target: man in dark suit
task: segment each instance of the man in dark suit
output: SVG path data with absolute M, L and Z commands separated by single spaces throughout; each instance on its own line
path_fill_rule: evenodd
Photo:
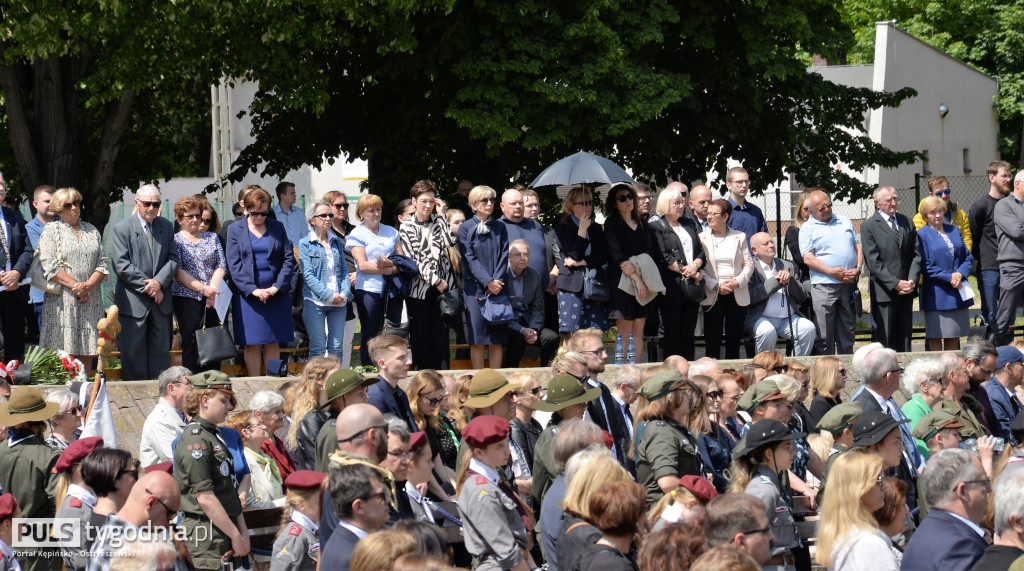
M 991 485 L 977 453 L 959 449 L 940 450 L 929 457 L 928 464 L 921 477 L 921 490 L 926 501 L 932 507 L 910 540 L 904 553 L 902 571 L 930 571 L 938 569 L 945 571 L 970 571 L 988 546 L 981 524 L 986 515 Z
M 761 232 L 751 237 L 751 250 L 754 256 L 754 271 L 748 286 L 750 304 L 747 309 L 744 330 L 755 338 L 755 353 L 773 349 L 779 336 L 793 341 L 794 355 L 799 356 L 810 355 L 816 336 L 814 323 L 800 315 L 797 309 L 809 296 L 795 276 L 797 272 L 794 263 L 775 257 L 776 248 L 769 234 Z
M 539 346 L 541 353 L 541 365 L 546 367 L 556 353 L 559 337 L 557 333 L 544 327 L 544 278 L 529 266 L 531 252 L 528 244 L 525 240 L 519 239 L 511 242 L 509 246 L 509 267 L 506 273 L 505 288 L 510 297 L 516 320 L 508 324 L 510 331 L 505 349 L 503 366 L 507 368 L 517 368 L 527 345 Z
M 690 190 L 688 203 L 691 210 L 690 216 L 697 225 L 700 232 L 709 228 L 706 216 L 709 204 L 712 198 L 711 191 L 704 185 L 696 185 Z
M 18 212 L 4 206 L 0 211 L 0 284 L 4 289 L 0 295 L 0 354 L 4 362 L 15 359 L 19 361 L 23 360 L 24 354 L 26 315 L 29 307 L 29 285 L 19 287 L 19 283 L 28 273 L 32 262 L 33 252 L 30 246 L 23 217 Z M 6 186 L 0 174 L 0 201 L 6 196 Z
M 878 411 L 886 413 L 897 422 L 902 422 L 899 426 L 901 439 L 903 443 L 902 458 L 894 474 L 908 485 L 907 502 L 912 509 L 917 506 L 917 478 L 918 470 L 924 463 L 913 437 L 909 423 L 903 421 L 907 418 L 891 397 L 899 388 L 903 369 L 899 365 L 895 351 L 883 348 L 867 353 L 861 366 L 860 376 L 864 383 L 864 389 L 854 397 L 852 401 L 861 403 L 865 412 Z
M 604 371 L 607 358 L 601 331 L 597 329 L 583 329 L 576 332 L 568 342 L 568 348 L 583 355 L 587 362 L 587 376 L 584 381 L 587 388 L 600 388 L 601 398 L 590 401 L 587 405 L 586 419 L 590 420 L 612 435 L 614 439 L 613 451 L 620 463 L 625 467 L 630 467 L 627 457 L 630 444 L 630 434 L 626 424 L 626 420 L 609 388 L 598 380 L 598 375 Z
M 357 542 L 378 529 L 389 520 L 389 501 L 386 488 L 377 471 L 363 464 L 354 463 L 343 465 L 336 464 L 331 467 L 329 475 L 329 491 L 334 511 L 339 521 L 337 527 L 321 550 L 320 568 L 347 571 L 350 567 L 350 561 Z
M 117 341 L 122 357 L 122 379 L 127 380 L 156 379 L 161 372 L 169 367 L 172 303 L 170 287 L 178 269 L 179 261 L 174 243 L 172 222 L 159 216 L 161 201 L 159 190 L 153 185 L 145 185 L 136 192 L 134 213 L 116 225 L 112 230 L 110 256 L 117 279 L 115 290 L 115 303 L 118 307 L 122 329 Z
M 897 212 L 898 201 L 895 189 L 888 186 L 880 186 L 874 191 L 873 198 L 877 209 L 876 213 L 863 222 L 860 230 L 865 264 L 868 268 L 872 318 L 875 326 L 873 340 L 899 352 L 909 351 L 911 341 L 913 302 L 915 295 L 915 286 L 921 271 L 921 258 L 916 246 L 916 230 L 907 217 Z

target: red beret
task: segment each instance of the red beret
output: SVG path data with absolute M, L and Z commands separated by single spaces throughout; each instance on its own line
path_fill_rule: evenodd
M 81 461 L 91 452 L 95 449 L 103 446 L 103 439 L 100 437 L 89 437 L 79 439 L 71 443 L 61 454 L 56 465 L 51 471 L 57 475 L 68 470 L 75 464 Z
M 415 452 L 423 447 L 428 441 L 426 433 L 422 431 L 411 434 L 410 439 L 410 447 L 412 452 Z
M 473 418 L 466 426 L 462 433 L 464 439 L 471 447 L 478 448 L 484 447 L 507 438 L 510 430 L 510 426 L 509 421 L 504 418 L 493 415 L 485 415 Z
M 680 485 L 692 493 L 703 504 L 707 503 L 718 495 L 718 493 L 711 483 L 707 479 L 694 475 L 686 475 L 680 481 Z
M 325 473 L 308 470 L 299 470 L 289 474 L 284 483 L 285 487 L 289 489 L 311 489 L 319 487 L 326 477 Z
M 608 431 L 602 430 L 602 435 L 604 444 L 608 449 L 612 449 L 614 445 L 614 437 Z
M 145 468 L 145 473 L 150 473 L 159 471 L 168 473 L 169 474 L 173 474 L 173 461 L 167 461 L 155 464 L 154 464 Z
M 1 495 L 0 496 L 0 519 L 5 519 L 10 517 L 14 514 L 18 507 L 17 501 L 11 493 L 6 493 Z

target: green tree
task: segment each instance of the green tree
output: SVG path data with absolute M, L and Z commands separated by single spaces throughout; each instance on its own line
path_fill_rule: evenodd
M 829 54 L 847 46 L 852 37 L 833 4 L 823 0 L 796 0 L 779 4 L 757 0 L 697 1 L 572 0 L 560 3 L 531 0 L 510 2 L 455 2 L 450 11 L 425 11 L 410 18 L 411 43 L 383 54 L 376 38 L 354 37 L 345 49 L 316 58 L 322 80 L 313 84 L 297 81 L 280 66 L 266 66 L 250 74 L 262 87 L 252 111 L 257 142 L 240 154 L 235 179 L 265 163 L 264 174 L 275 174 L 343 152 L 370 160 L 370 189 L 393 199 L 403 198 L 414 180 L 430 176 L 449 189 L 462 177 L 499 187 L 511 180 L 528 183 L 548 163 L 581 148 L 617 159 L 650 180 L 701 178 L 711 166 L 723 173 L 727 157 L 741 160 L 754 178 L 765 183 L 780 179 L 787 170 L 804 184 L 825 186 L 841 195 L 865 196 L 869 188 L 834 168 L 837 163 L 856 169 L 872 165 L 893 166 L 913 159 L 913 153 L 892 153 L 859 134 L 867 109 L 897 104 L 912 93 L 881 94 L 835 85 L 807 72 L 807 53 Z

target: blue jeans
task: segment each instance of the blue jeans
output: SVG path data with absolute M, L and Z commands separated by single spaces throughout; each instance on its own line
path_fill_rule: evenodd
M 306 327 L 310 348 L 309 357 L 322 356 L 326 353 L 341 358 L 346 318 L 346 306 L 320 306 L 307 299 L 304 303 L 303 312 L 303 321 Z
M 980 291 L 982 308 L 982 315 L 986 322 L 990 331 L 995 331 L 996 315 L 1000 290 L 1000 278 L 999 269 L 994 270 L 982 270 L 976 275 Z

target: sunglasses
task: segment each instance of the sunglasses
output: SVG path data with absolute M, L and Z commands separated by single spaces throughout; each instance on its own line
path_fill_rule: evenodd
M 212 219 L 210 218 L 202 218 L 201 220 L 201 224 L 209 225 L 212 224 Z
M 635 200 L 635 196 L 631 194 L 624 194 L 617 196 L 617 201 L 621 203 L 623 203 Z
M 249 214 L 251 216 L 260 216 L 265 217 L 269 215 L 269 211 L 250 211 Z
M 382 431 L 387 435 L 389 431 L 389 427 L 387 423 L 383 424 L 369 427 L 359 431 L 347 438 L 343 439 L 338 439 L 338 444 L 349 442 L 361 436 L 370 430 L 378 430 Z
M 322 213 L 324 214 L 318 214 L 313 216 L 317 218 L 328 220 L 333 219 L 334 215 L 329 213 Z
M 707 393 L 707 398 L 714 400 L 718 400 L 722 398 L 724 393 L 720 390 L 715 390 L 717 391 L 711 391 Z
M 779 374 L 783 374 L 789 370 L 789 367 L 786 365 L 780 365 L 778 366 L 772 368 L 772 369 L 775 373 Z
M 155 494 L 146 488 L 145 491 L 146 493 L 151 495 L 166 511 L 168 518 L 170 518 L 177 513 L 177 510 L 173 510 Z
M 936 191 L 932 194 L 935 196 L 948 196 L 952 193 L 950 188 L 946 188 L 946 189 Z
M 349 203 L 345 202 L 346 203 L 337 203 L 333 204 L 333 207 L 337 209 L 347 208 L 349 207 Z
M 847 371 L 844 367 L 844 369 L 841 369 L 837 372 L 841 375 L 844 376 L 844 377 L 848 375 Z
M 481 203 L 494 203 L 496 198 L 492 197 L 488 197 L 479 199 L 480 204 Z
M 158 208 L 162 205 L 160 201 L 150 201 L 136 200 L 141 206 L 151 208 Z
M 73 207 L 77 208 L 81 208 L 81 201 L 72 201 L 74 202 L 69 202 L 64 205 L 63 209 L 69 209 Z
M 183 220 L 184 219 L 197 219 L 201 218 L 201 214 L 197 213 L 193 213 L 195 214 L 186 214 L 182 215 Z

